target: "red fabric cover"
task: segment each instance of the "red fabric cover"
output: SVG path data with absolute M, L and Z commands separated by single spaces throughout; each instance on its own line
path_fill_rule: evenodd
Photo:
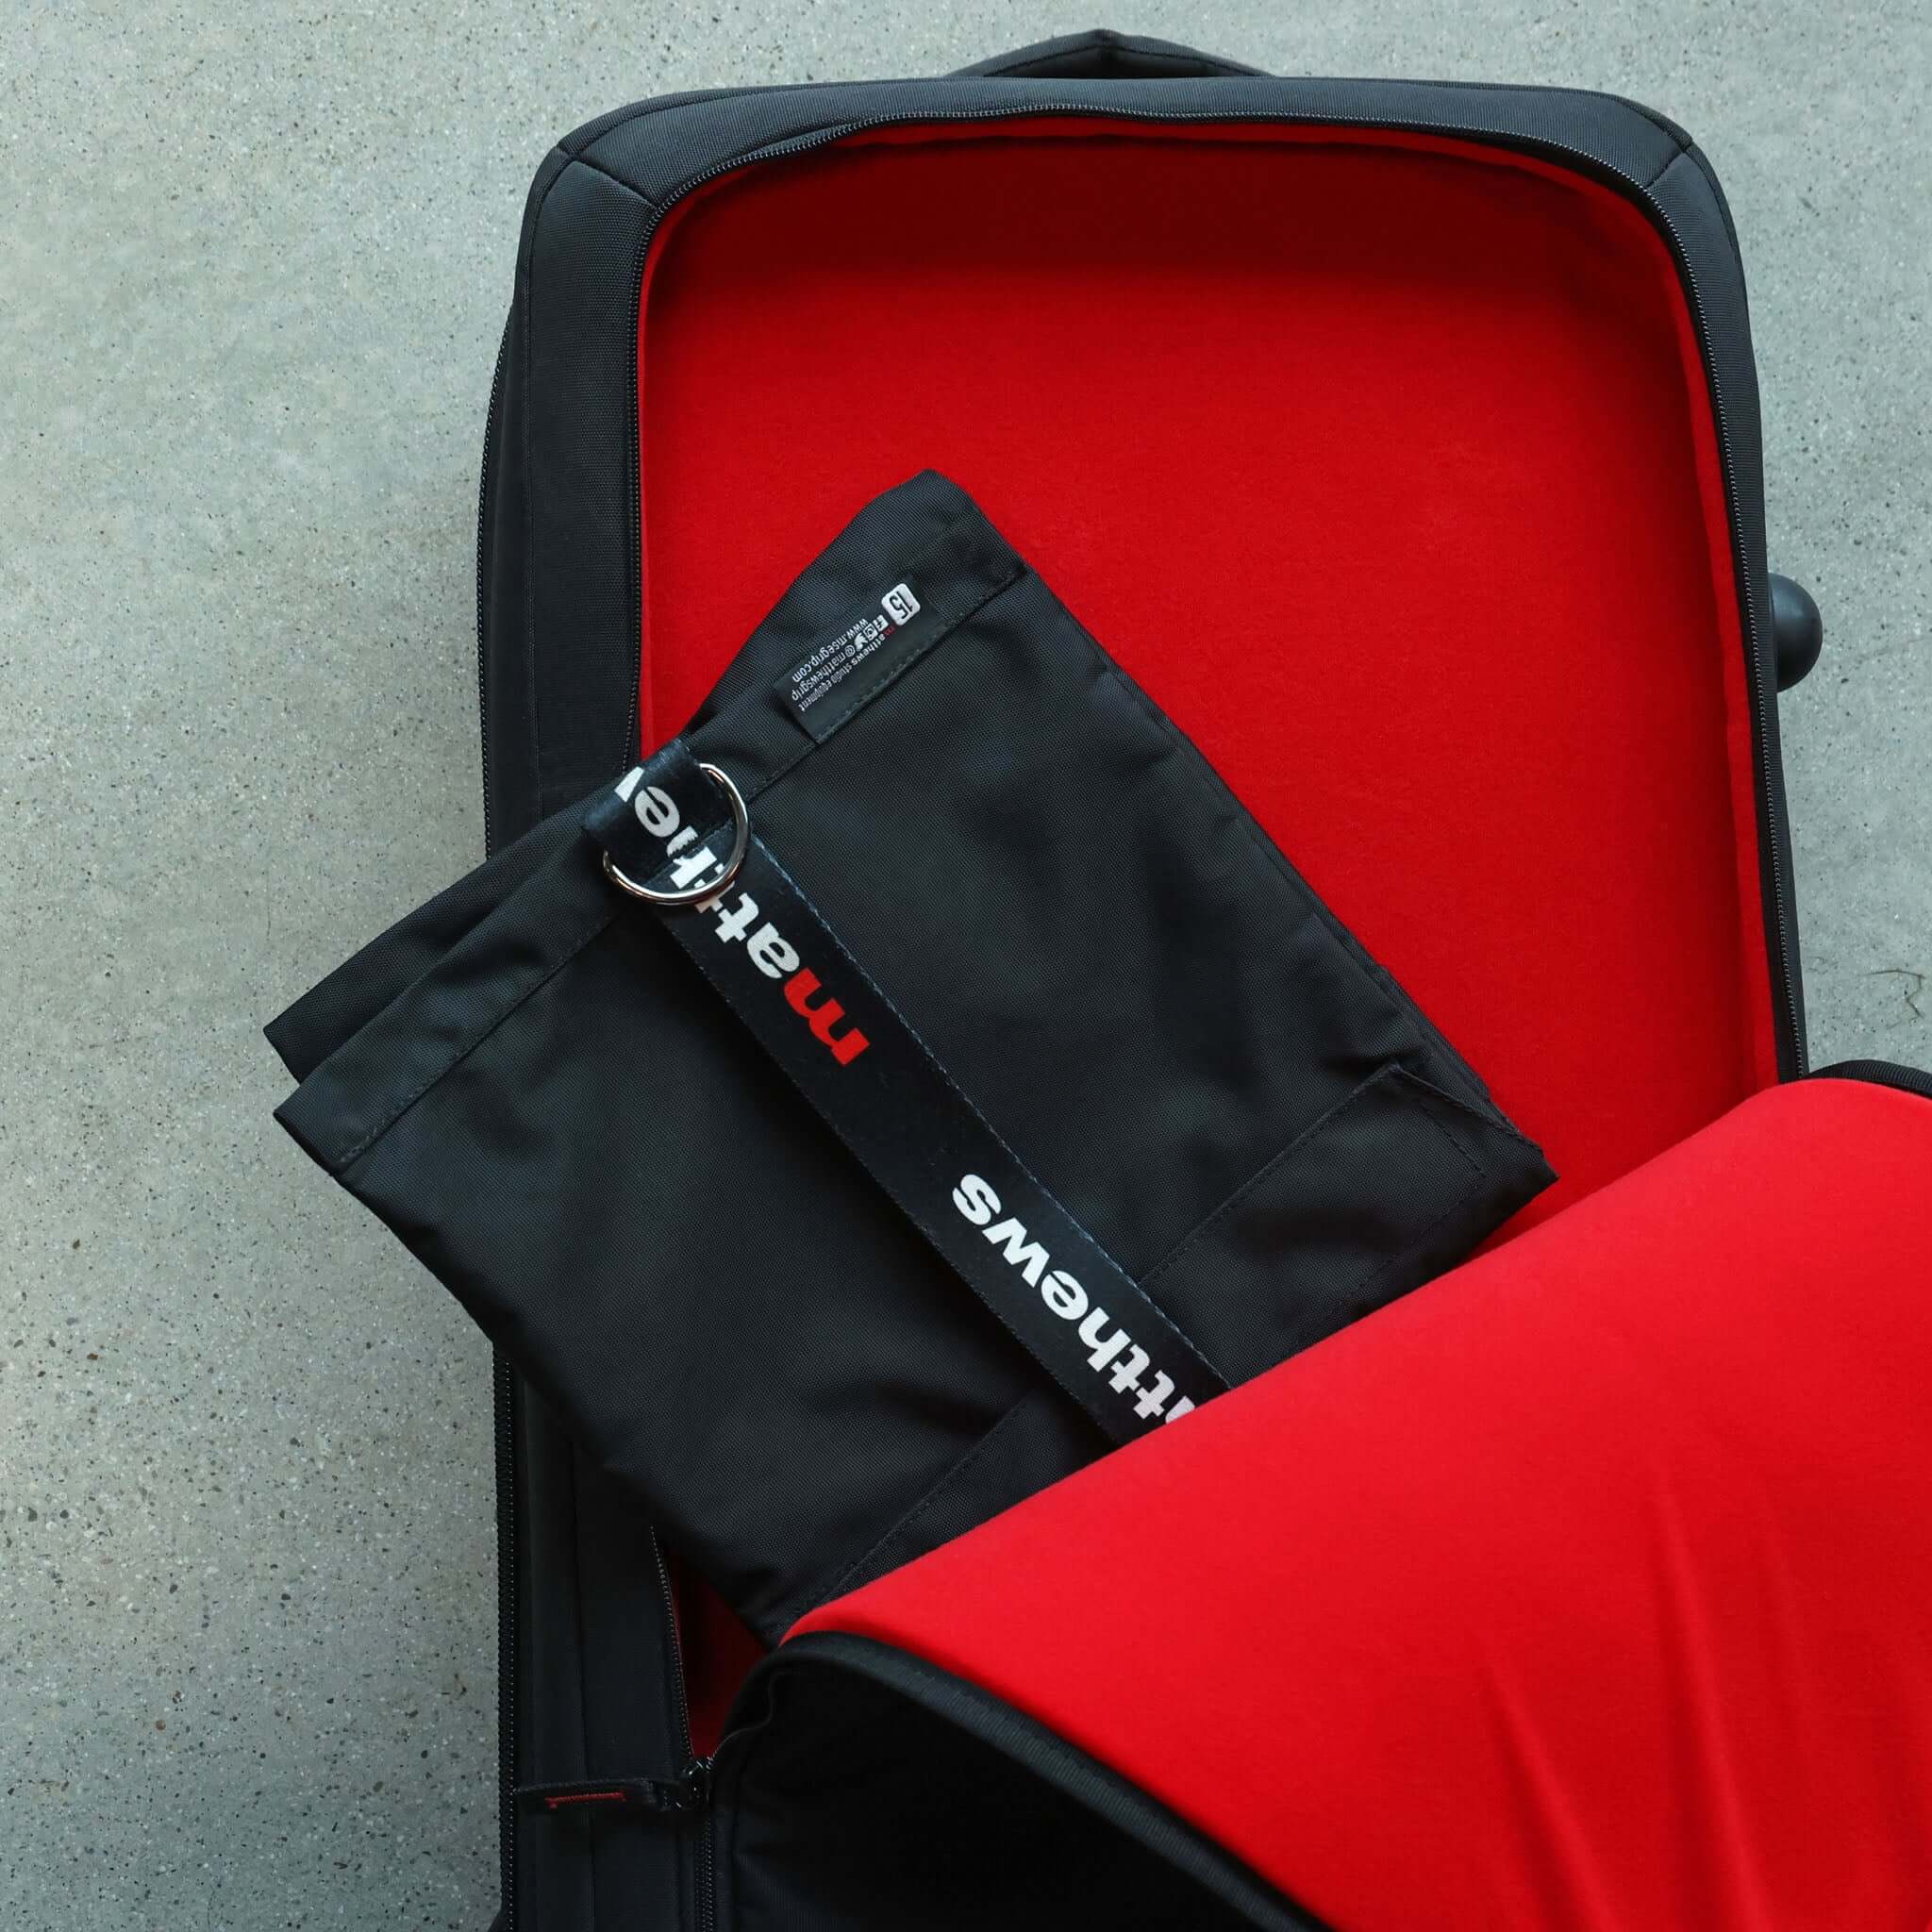
M 962 130 L 896 129 L 728 177 L 675 210 L 653 247 L 640 319 L 647 742 L 678 725 L 783 587 L 867 498 L 928 464 L 958 479 L 1211 758 L 1339 913 L 1407 984 L 1548 1153 L 1563 1182 L 1528 1211 L 1534 1219 L 1675 1141 L 1774 1075 L 1742 664 L 1713 431 L 1684 303 L 1663 243 L 1635 208 L 1603 186 L 1490 149 L 1334 129 L 1125 127 L 1047 119 Z
M 1865 1084 L 1818 1080 L 1768 1091 L 1615 1185 L 1145 1441 L 1123 1451 L 800 1624 L 880 1638 L 990 1689 L 1135 1780 L 1343 1932 L 1923 1932 L 1932 1907 L 1932 1103 Z

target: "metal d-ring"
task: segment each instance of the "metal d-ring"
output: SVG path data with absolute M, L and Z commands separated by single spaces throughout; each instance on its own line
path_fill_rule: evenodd
M 732 813 L 733 845 L 721 874 L 715 878 L 684 890 L 658 890 L 641 885 L 625 874 L 606 852 L 603 858 L 603 869 L 613 884 L 633 896 L 662 908 L 692 907 L 714 898 L 730 885 L 742 864 L 749 847 L 750 830 L 748 810 L 740 791 L 726 773 L 712 764 L 700 762 L 698 767 L 724 791 Z

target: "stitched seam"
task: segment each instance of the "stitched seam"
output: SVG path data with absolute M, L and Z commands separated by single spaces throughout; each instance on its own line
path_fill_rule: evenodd
M 1378 1082 L 1388 1078 L 1413 1077 L 1401 1065 L 1391 1065 L 1366 1080 L 1289 1143 L 1273 1160 L 1171 1250 L 1149 1274 L 1145 1285 L 1151 1287 L 1156 1276 L 1185 1258 L 1186 1253 L 1237 1208 L 1241 1202 L 1285 1162 L 1291 1162 L 1355 1101 Z M 1441 1217 L 1414 1238 L 1409 1244 L 1362 1279 L 1370 1280 L 1404 1257 L 1464 1204 L 1488 1171 L 1425 1109 L 1421 1116 L 1471 1169 L 1472 1182 Z
M 617 908 L 608 908 L 602 919 L 478 1034 L 410 1091 L 397 1107 L 336 1162 L 332 1172 L 344 1173 L 387 1133 L 435 1086 L 439 1084 L 485 1043 L 506 1023 L 611 924 Z
M 573 163 L 582 167 L 617 186 L 646 208 L 657 209 L 660 208 L 660 204 L 615 173 L 611 169 L 591 158 L 591 151 L 587 149 L 572 157 Z
M 678 108 L 704 106 L 774 90 L 758 84 L 732 88 L 688 90 L 678 93 L 627 104 L 624 109 L 609 110 L 614 118 L 596 117 L 596 121 L 583 124 L 559 140 L 558 147 L 575 158 L 635 122 Z M 598 122 L 605 122 L 579 148 L 572 149 L 566 144 Z
M 813 1595 L 808 1590 L 795 1592 L 783 1610 L 774 1615 L 787 1628 L 808 1611 L 844 1592 L 849 1578 L 864 1570 L 879 1553 L 910 1530 L 931 1511 L 942 1495 L 978 1461 L 1015 1416 L 1034 1400 L 1034 1391 L 1024 1393 L 968 1449 L 936 1478 L 916 1502 L 863 1552 L 845 1565 L 824 1589 Z
M 1309 1124 L 1306 1124 L 1217 1207 L 1201 1219 L 1146 1273 L 1141 1286 L 1151 1289 L 1156 1280 L 1183 1256 L 1188 1249 L 1239 1206 L 1254 1191 L 1265 1183 L 1284 1163 L 1289 1161 L 1371 1087 L 1388 1076 L 1388 1068 L 1370 1075 Z
M 542 733 L 538 708 L 535 631 L 535 571 L 529 566 L 532 551 L 531 434 L 536 411 L 531 408 L 534 324 L 534 275 L 538 230 L 557 184 L 568 171 L 568 166 L 559 168 L 547 185 L 530 221 L 529 266 L 524 276 L 525 322 L 522 348 L 523 372 L 521 528 L 525 586 L 523 639 L 524 670 L 530 726 L 530 767 L 539 818 L 543 803 Z
M 1464 1209 L 1474 1197 L 1484 1176 L 1483 1171 L 1471 1160 L 1472 1179 L 1461 1194 L 1401 1250 L 1352 1285 L 1349 1293 L 1357 1298 L 1370 1291 L 1391 1272 L 1412 1261 L 1420 1249 L 1446 1224 Z M 1469 1157 L 1437 1122 L 1431 1123 L 1468 1161 Z
M 1355 969 L 1384 1008 L 1395 1016 L 1421 1054 L 1426 1057 L 1432 1049 L 1406 991 L 1398 995 L 1389 980 L 1356 951 L 1358 943 L 1271 839 L 1266 838 L 1246 808 L 1188 736 L 1137 686 L 1084 625 L 1056 595 L 1055 600 L 1099 665 L 1116 682 L 1146 724 L 1166 741 L 1165 749 L 1178 756 L 1183 768 L 1217 808 L 1231 811 L 1235 824 L 1256 854 L 1310 915 L 1319 919 L 1331 937 L 1341 957 Z
M 569 1452 L 571 1515 L 572 1579 L 574 1583 L 572 1616 L 579 1659 L 588 1655 L 584 1619 L 584 1544 L 579 1530 L 580 1502 L 577 1452 L 573 1442 Z M 578 1761 L 589 1780 L 589 1672 L 579 1669 L 577 1675 Z M 591 1883 L 594 1890 L 601 1834 L 592 1831 L 587 1850 Z
M 1108 53 L 1125 53 L 1147 62 L 1193 68 L 1205 60 L 1212 71 L 1191 77 L 1209 78 L 1234 77 L 1260 79 L 1270 77 L 1260 71 L 1219 60 L 1210 56 L 1196 58 L 1135 46 L 1131 38 L 1096 43 Z M 1040 57 L 1024 64 L 989 73 L 958 77 L 994 80 L 1008 78 L 1078 78 L 1085 77 L 1066 71 L 1092 49 L 1074 49 Z M 1123 71 L 1099 76 L 1105 80 L 1119 81 L 1136 78 L 1124 59 L 1119 63 Z
M 1537 1155 L 1539 1158 L 1545 1158 L 1541 1147 L 1514 1125 L 1506 1115 L 1487 1113 L 1460 1096 L 1445 1089 L 1423 1074 L 1404 1065 L 1397 1068 L 1405 1075 L 1480 1124 L 1507 1134 L 1521 1146 Z
M 1647 194 L 1653 192 L 1662 177 L 1686 158 L 1688 151 L 1680 145 L 1674 153 L 1643 183 L 1641 192 Z
M 1335 1120 L 1380 1080 L 1407 1077 L 1415 1080 L 1405 1065 L 1392 1064 L 1371 1075 L 1351 1093 L 1334 1105 L 1321 1119 L 1306 1126 L 1251 1180 L 1247 1180 L 1190 1233 L 1186 1233 L 1158 1262 L 1148 1276 L 1148 1287 L 1154 1286 L 1154 1279 L 1186 1256 L 1186 1252 L 1204 1237 L 1211 1234 L 1219 1223 L 1233 1211 L 1266 1180 L 1270 1180 L 1285 1161 L 1292 1162 L 1296 1157 L 1307 1152 L 1307 1144 L 1334 1124 Z M 1478 1181 L 1487 1170 L 1476 1159 L 1434 1115 L 1424 1111 L 1423 1119 L 1447 1141 Z M 1448 1213 L 1452 1213 L 1469 1197 L 1465 1192 L 1457 1198 Z M 1424 1080 L 1417 1083 L 1435 1093 L 1439 1091 Z M 1431 1235 L 1439 1223 L 1433 1224 L 1423 1235 Z M 1479 1122 L 1483 1115 L 1475 1115 Z
M 699 174 L 709 175 L 713 169 L 727 171 L 760 155 L 767 150 L 788 150 L 794 142 L 814 140 L 830 129 L 856 129 L 858 125 L 846 118 L 835 117 L 790 133 L 765 134 L 704 163 L 702 168 L 678 175 L 663 197 L 655 197 L 625 181 L 602 162 L 591 158 L 595 149 L 641 114 L 612 125 L 570 158 L 614 180 L 648 205 L 663 208 L 694 183 Z M 645 114 L 698 106 L 717 95 L 662 103 L 644 110 Z M 774 92 L 774 89 L 752 88 L 736 92 L 741 94 Z

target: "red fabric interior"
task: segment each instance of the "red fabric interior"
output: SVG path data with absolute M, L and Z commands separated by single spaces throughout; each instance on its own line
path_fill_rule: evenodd
M 692 1749 L 699 1757 L 712 1754 L 726 1727 L 731 1703 L 743 1679 L 764 1653 L 764 1647 L 718 1594 L 674 1552 L 666 1552 L 673 1586 L 680 1661 L 685 1681 L 687 1714 Z
M 991 1688 L 1170 1804 L 1330 1924 L 1363 1932 L 1919 1932 L 1932 1914 L 1932 1403 L 1926 1174 L 1932 1173 L 1932 1103 L 1853 1081 L 1779 1087 L 1591 1198 L 1147 1441 L 1123 1451 L 802 1624 L 883 1639 Z
M 1095 133 L 1092 122 L 1041 123 L 968 133 L 899 129 L 733 176 L 680 206 L 655 243 L 641 318 L 647 737 L 675 729 L 782 590 L 866 499 L 928 464 L 958 480 L 1218 767 L 1332 906 L 1405 982 L 1546 1150 L 1563 1181 L 1530 1211 L 1539 1216 L 1677 1140 L 1774 1075 L 1740 647 L 1710 419 L 1683 303 L 1663 243 L 1627 202 L 1574 175 L 1444 142 L 1250 129 Z
M 1490 149 L 1342 130 L 1126 126 L 1046 119 L 970 129 L 897 128 L 728 177 L 677 206 L 653 243 L 640 315 L 645 744 L 678 726 L 781 591 L 867 499 L 928 464 L 955 477 L 1209 757 L 1329 903 L 1417 996 L 1563 1176 L 1524 1217 L 1536 1220 L 1690 1132 L 1775 1075 L 1741 651 L 1713 429 L 1686 309 L 1663 243 L 1632 207 L 1600 185 Z

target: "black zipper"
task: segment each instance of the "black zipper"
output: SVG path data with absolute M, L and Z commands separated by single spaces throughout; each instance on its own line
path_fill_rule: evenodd
M 1932 1072 L 1880 1060 L 1854 1059 L 1813 1070 L 1807 1078 L 1854 1080 L 1886 1087 L 1932 1101 Z
M 693 1883 L 698 1932 L 713 1932 L 715 1922 L 715 1851 L 711 1805 L 712 1759 L 694 1753 L 684 1663 L 675 1591 L 661 1544 L 654 1530 L 648 1532 L 661 1596 L 672 1688 L 675 1739 L 681 1754 L 682 1768 L 677 1781 L 686 1798 L 680 1808 L 694 1814 L 694 1861 Z
M 500 1883 L 503 1905 L 500 1932 L 517 1932 L 516 1817 L 518 1774 L 516 1687 L 518 1540 L 515 1401 L 513 1374 L 508 1358 L 498 1352 L 493 1357 L 493 1393 L 498 1543 L 499 1835 Z
M 516 1469 L 515 1393 L 512 1369 L 502 1353 L 492 1353 L 492 1396 L 498 1533 L 499 1850 L 503 1932 L 516 1932 L 517 1710 L 515 1660 L 517 1641 L 516 1584 L 519 1563 Z M 496 357 L 490 395 L 478 490 L 476 564 L 475 647 L 485 855 L 494 852 L 485 652 L 490 491 L 510 328 L 507 316 Z
M 1807 1042 L 1793 970 L 1794 942 L 1780 834 L 1784 805 L 1767 756 L 1774 729 L 1775 680 L 1765 674 L 1770 653 L 1759 632 L 1737 510 L 1739 492 L 1736 459 L 1720 380 L 1710 349 L 1707 313 L 1682 239 L 1669 215 L 1644 188 L 1639 192 L 1670 240 L 1690 299 L 1711 401 L 1723 471 L 1746 651 L 1747 683 L 1757 713 L 1757 756 L 1755 776 L 1763 809 L 1768 845 L 1761 861 L 1770 885 L 1774 933 L 1774 991 L 1783 993 L 1783 1019 L 1792 1077 L 1803 1077 L 1807 1071 Z
M 1124 108 L 1039 98 L 998 108 L 948 111 L 927 108 L 868 116 L 777 142 L 762 153 L 726 158 L 685 178 L 652 206 L 639 242 L 632 273 L 630 312 L 634 331 L 639 324 L 644 268 L 653 238 L 668 211 L 696 190 L 729 174 L 803 154 L 872 129 L 897 125 L 949 125 L 1066 115 L 1104 120 L 1159 123 L 1240 122 L 1342 126 L 1474 139 L 1503 150 L 1559 158 L 1575 172 L 1610 182 L 1643 210 L 1670 245 L 1690 308 L 1718 436 L 1757 741 L 1754 780 L 1767 833 L 1761 860 L 1769 896 L 1774 938 L 1773 974 L 1777 1025 L 1792 1078 L 1806 1073 L 1806 1041 L 1796 991 L 1791 906 L 1782 839 L 1785 802 L 1769 759 L 1775 682 L 1765 675 L 1765 649 L 1742 545 L 1737 460 L 1711 342 L 1709 316 L 1681 234 L 1646 182 L 1585 150 L 1555 139 L 1525 136 L 1474 123 L 1424 123 L 1362 115 L 1199 109 Z M 627 433 L 631 495 L 629 527 L 634 617 L 625 741 L 619 763 L 630 759 L 640 741 L 642 601 L 641 478 L 636 361 L 633 358 Z M 1680 130 L 1660 116 L 1631 102 L 1632 107 L 1677 144 L 1679 156 L 1697 160 Z
M 507 317 L 497 351 L 490 395 L 478 491 L 476 558 L 475 649 L 481 772 L 483 794 L 485 856 L 491 856 L 494 846 L 488 713 L 488 690 L 485 658 L 489 495 L 511 323 Z

